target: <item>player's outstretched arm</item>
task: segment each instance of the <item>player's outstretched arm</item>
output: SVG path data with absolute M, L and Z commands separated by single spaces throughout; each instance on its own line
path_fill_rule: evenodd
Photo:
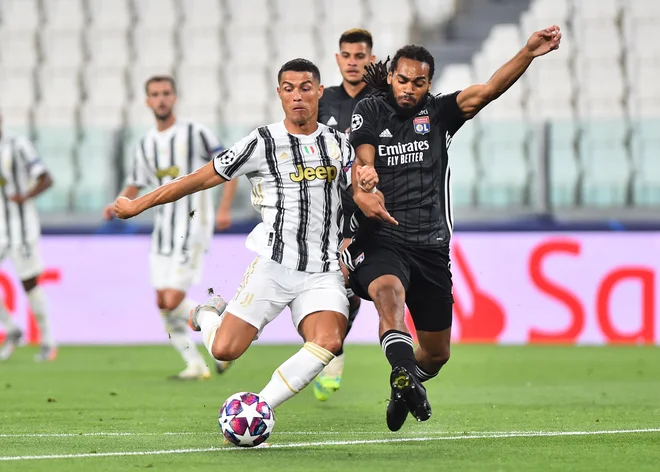
M 351 170 L 351 175 L 354 201 L 367 217 L 375 219 L 392 224 L 398 225 L 398 222 L 390 215 L 385 206 L 383 196 L 381 192 L 371 193 L 375 186 L 374 180 L 377 184 L 377 174 L 374 169 L 375 155 L 375 147 L 370 144 L 360 144 L 356 150 L 356 158 Z
M 496 99 L 509 89 L 523 74 L 529 66 L 534 58 L 544 55 L 559 48 L 562 35 L 558 26 L 554 25 L 550 27 L 533 33 L 527 43 L 512 59 L 495 72 L 488 82 L 470 86 L 457 95 L 457 104 L 467 119 L 472 118 L 489 103 Z
M 176 201 L 188 195 L 217 186 L 227 181 L 216 173 L 212 161 L 192 173 L 177 178 L 134 200 L 122 196 L 117 199 L 114 206 L 114 210 L 119 218 L 124 219 L 133 217 L 152 207 Z

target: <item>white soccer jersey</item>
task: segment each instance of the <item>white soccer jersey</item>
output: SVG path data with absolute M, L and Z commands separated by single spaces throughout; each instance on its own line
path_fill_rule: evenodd
M 36 182 L 37 178 L 47 171 L 45 166 L 34 147 L 26 138 L 19 136 L 4 136 L 0 137 L 0 247 L 19 247 L 36 243 L 41 232 L 37 209 L 33 199 L 28 200 L 21 204 L 14 203 L 9 198 L 15 195 L 24 195 L 31 189 Z
M 174 125 L 162 132 L 153 127 L 137 145 L 132 172 L 127 176 L 126 184 L 139 187 L 160 186 L 182 175 L 189 174 L 209 162 L 213 152 L 221 149 L 218 140 L 205 126 L 178 118 Z M 207 243 L 212 237 L 214 225 L 214 211 L 211 191 L 205 191 L 196 193 L 169 204 L 162 205 L 157 209 L 152 237 L 152 252 L 163 255 L 186 252 L 194 242 Z
M 280 122 L 259 128 L 227 150 L 214 155 L 214 166 L 219 175 L 228 180 L 246 174 L 252 184 L 252 204 L 261 213 L 263 222 L 254 229 L 247 241 L 248 248 L 291 269 L 309 272 L 323 272 L 339 270 L 339 250 L 342 239 L 341 231 L 343 218 L 341 203 L 340 185 L 347 188 L 350 180 L 347 176 L 354 158 L 354 152 L 345 135 L 320 123 L 317 131 L 310 135 L 293 135 L 287 132 L 284 123 Z

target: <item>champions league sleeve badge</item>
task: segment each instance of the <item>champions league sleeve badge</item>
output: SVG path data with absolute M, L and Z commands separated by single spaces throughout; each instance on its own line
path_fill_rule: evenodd
M 430 121 L 429 116 L 422 116 L 414 118 L 413 123 L 413 127 L 416 134 L 424 135 L 430 133 Z

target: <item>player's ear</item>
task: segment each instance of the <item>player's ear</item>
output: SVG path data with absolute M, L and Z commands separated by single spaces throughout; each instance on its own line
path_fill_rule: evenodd
M 387 76 L 387 82 L 390 86 L 392 84 L 392 80 L 393 76 L 392 72 L 389 72 Z
M 338 66 L 340 65 L 340 59 L 341 55 L 338 53 L 335 54 L 336 61 Z
M 324 86 L 319 84 L 318 95 L 319 100 L 323 95 L 324 91 Z
M 372 54 L 370 57 L 370 62 L 371 64 L 375 64 L 376 60 L 376 56 Z

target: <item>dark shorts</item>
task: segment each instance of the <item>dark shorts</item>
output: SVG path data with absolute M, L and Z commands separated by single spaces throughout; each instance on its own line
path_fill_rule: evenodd
M 371 300 L 368 294 L 368 287 L 375 280 L 384 275 L 394 275 L 400 280 L 406 292 L 406 302 L 416 329 L 423 331 L 435 332 L 444 330 L 452 326 L 452 279 L 448 249 L 438 248 L 414 248 L 387 243 L 366 243 L 362 248 L 356 240 L 347 249 L 343 257 L 350 271 L 350 286 L 356 294 L 366 300 Z
M 345 191 L 342 191 L 342 199 L 343 215 L 344 215 L 342 232 L 344 239 L 349 239 L 353 237 L 354 233 L 351 229 L 351 219 L 353 215 L 358 209 L 358 208 L 354 201 L 352 196 Z

